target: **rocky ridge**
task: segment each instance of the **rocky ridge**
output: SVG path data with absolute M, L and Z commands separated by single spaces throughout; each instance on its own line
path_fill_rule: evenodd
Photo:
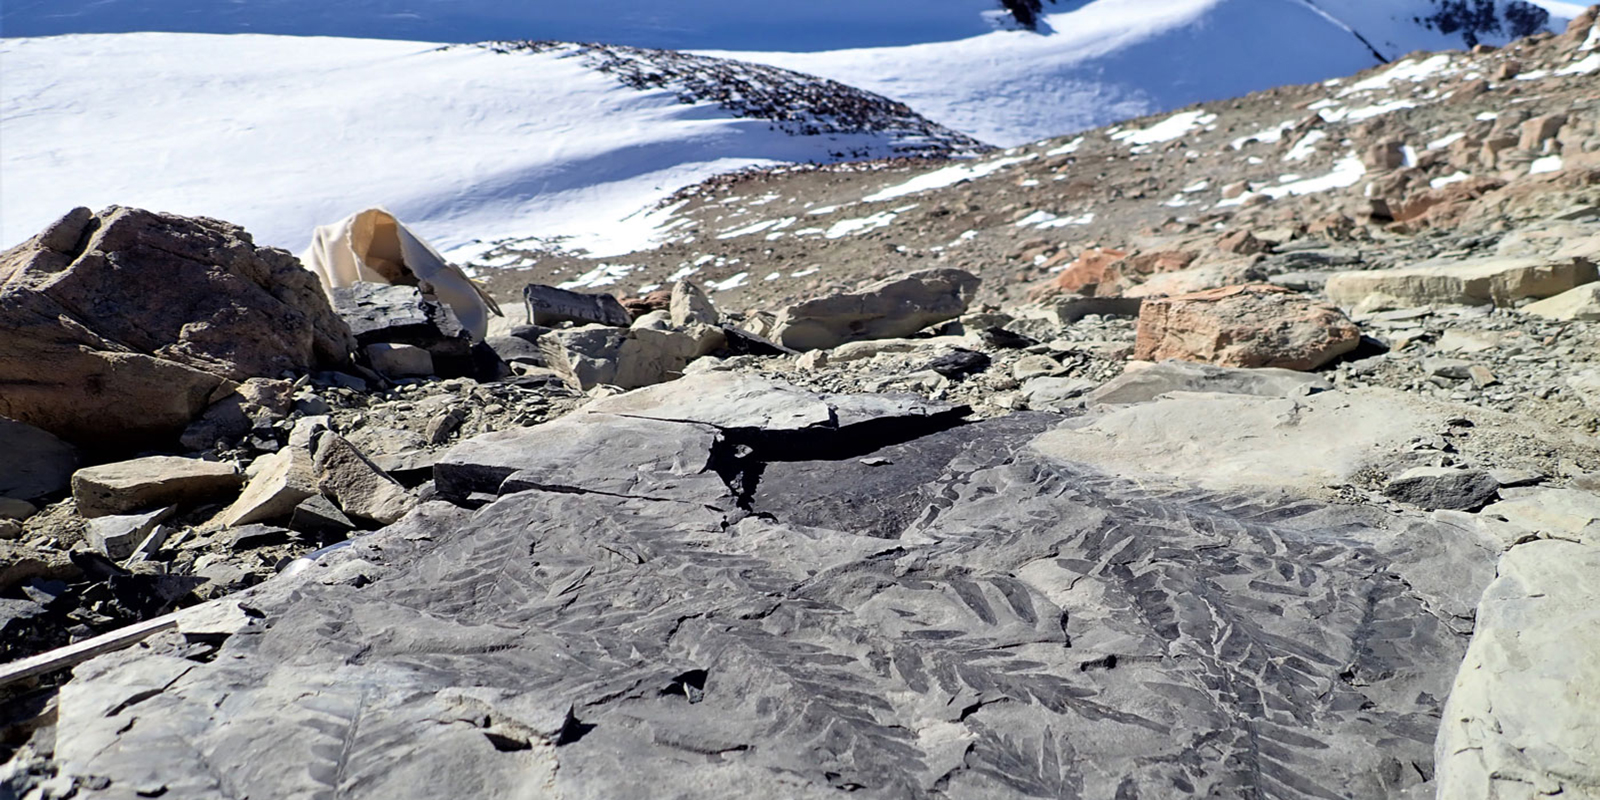
M 0 428 L 30 455 L 1 469 L 0 598 L 9 660 L 176 611 L 170 628 L 78 666 L 7 681 L 1 786 L 27 797 L 592 794 L 951 796 L 1578 797 L 1599 793 L 1592 686 L 1600 632 L 1587 608 L 1600 526 L 1600 317 L 1591 304 L 1600 252 L 1592 100 L 1578 81 L 1596 38 L 1593 13 L 1569 34 L 1471 54 L 1423 55 L 1335 86 L 1292 88 L 1235 102 L 1240 120 L 1218 124 L 1224 104 L 951 165 L 899 162 L 739 176 L 690 194 L 685 219 L 751 228 L 782 206 L 891 194 L 815 214 L 820 234 L 778 221 L 717 242 L 761 236 L 772 266 L 803 248 L 826 281 L 809 291 L 709 279 L 755 253 L 734 249 L 680 275 L 708 234 L 697 230 L 611 275 L 661 278 L 622 298 L 630 319 L 549 291 L 529 292 L 527 312 L 472 343 L 421 286 L 370 289 L 362 302 L 307 300 L 337 350 L 279 369 L 243 370 L 156 440 L 105 451 L 72 446 L 72 429 L 46 416 Z M 45 234 L 6 256 L 0 311 L 39 302 L 38 264 L 80 281 L 104 264 L 154 270 L 196 236 L 221 235 L 256 264 L 281 258 L 218 223 L 116 209 L 75 213 L 50 231 L 135 225 L 125 244 Z M 184 335 L 226 342 L 250 317 L 214 314 L 167 345 L 118 332 L 145 318 L 114 281 L 58 318 L 99 334 L 106 352 L 191 354 Z M 1450 166 L 1409 141 L 1488 106 L 1518 120 L 1516 144 L 1458 148 L 1478 176 L 1420 188 Z M 1359 152 L 1357 181 L 1298 194 L 1249 178 L 1273 145 L 1339 175 Z M 1303 130 L 1227 140 L 1288 97 L 1312 104 L 1352 88 Z M 215 257 L 194 266 L 221 299 L 239 259 Z M 575 261 L 540 253 L 541 264 L 501 280 L 555 279 Z M 1080 205 L 1044 204 L 1046 179 L 1079 186 Z M 907 204 L 952 203 L 967 194 L 968 211 L 915 218 Z M 1393 107 L 1351 128 L 1356 102 Z

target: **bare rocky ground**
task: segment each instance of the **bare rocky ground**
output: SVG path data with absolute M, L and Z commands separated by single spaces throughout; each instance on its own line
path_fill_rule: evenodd
M 510 314 L 475 348 L 444 308 L 411 286 L 325 300 L 279 251 L 255 248 L 237 227 L 123 209 L 76 213 L 0 260 L 0 313 L 11 338 L 0 367 L 1 431 L 15 457 L 0 474 L 0 661 L 13 661 L 153 620 L 171 624 L 99 657 L 4 674 L 0 797 L 456 796 L 1313 797 L 1600 797 L 1600 659 L 1600 95 L 1600 49 L 1592 15 L 1564 36 L 1528 38 L 1502 50 L 1425 54 L 1339 81 L 1261 93 L 962 161 L 905 160 L 740 173 L 679 193 L 660 249 L 596 260 L 531 242 L 499 242 L 474 267 Z M 635 317 L 627 328 L 517 312 L 529 282 L 618 295 Z M 136 313 L 106 298 L 153 275 L 176 288 Z

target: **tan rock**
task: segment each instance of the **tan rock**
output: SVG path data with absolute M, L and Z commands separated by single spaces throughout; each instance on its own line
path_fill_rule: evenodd
M 210 521 L 212 526 L 229 527 L 285 518 L 291 514 L 299 503 L 318 493 L 318 479 L 311 453 L 305 449 L 291 444 L 278 452 L 258 459 L 252 466 L 253 475 L 238 498 Z
M 1547 114 L 1529 120 L 1523 123 L 1520 129 L 1520 136 L 1517 148 L 1534 152 L 1541 152 L 1544 141 L 1556 137 L 1560 130 L 1567 123 L 1567 116 L 1563 114 Z
M 672 286 L 669 306 L 670 318 L 673 325 L 683 327 L 692 324 L 716 325 L 720 320 L 720 315 L 711 300 L 699 286 L 687 279 L 681 279 Z
M 343 362 L 352 345 L 348 328 L 333 312 L 316 277 L 286 251 L 257 247 L 241 228 L 222 222 L 113 207 L 96 214 L 77 208 L 36 237 L 0 255 L 0 329 L 6 330 L 7 346 L 0 349 L 0 414 L 43 428 L 71 442 L 104 450 L 167 442 L 237 382 Z
M 1329 277 L 1325 290 L 1330 299 L 1343 308 L 1370 310 L 1440 304 L 1509 306 L 1519 299 L 1550 297 L 1596 279 L 1595 264 L 1583 258 L 1556 259 L 1491 257 L 1466 261 L 1435 260 L 1399 269 L 1339 272 Z
M 1276 367 L 1304 370 L 1315 368 L 1357 347 L 1361 333 L 1339 310 L 1277 286 L 1256 284 L 1228 287 L 1165 298 L 1146 299 L 1141 306 L 1134 357 L 1140 360 L 1176 359 L 1237 367 Z
M 1553 320 L 1566 321 L 1578 320 L 1589 321 L 1600 321 L 1600 281 L 1594 281 L 1522 307 L 1523 312 Z
M 399 483 L 365 457 L 357 448 L 342 437 L 330 431 L 322 434 L 317 440 L 314 468 L 318 476 L 318 487 L 323 494 L 335 501 L 344 513 L 383 524 L 393 524 L 416 506 L 417 500 Z
M 84 468 L 72 475 L 72 491 L 79 513 L 90 518 L 134 511 L 158 505 L 193 505 L 230 496 L 240 487 L 243 478 L 230 464 L 168 456 L 154 456 Z

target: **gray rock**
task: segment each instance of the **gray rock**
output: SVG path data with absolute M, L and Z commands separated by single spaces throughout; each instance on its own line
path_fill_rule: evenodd
M 1089 394 L 1087 400 L 1092 403 L 1117 405 L 1148 402 L 1163 394 L 1176 391 L 1207 392 L 1272 397 L 1297 397 L 1332 389 L 1331 385 L 1323 377 L 1294 370 L 1271 368 L 1242 369 L 1174 360 L 1167 360 L 1139 369 L 1130 369 Z
M 1600 493 L 1572 488 L 1550 488 L 1536 490 L 1524 495 L 1494 503 L 1483 508 L 1479 515 L 1505 521 L 1521 529 L 1531 536 L 1569 539 L 1600 546 Z
M 1489 504 L 1496 496 L 1500 485 L 1489 473 L 1480 470 L 1422 466 L 1412 468 L 1387 482 L 1383 493 L 1393 499 L 1427 509 L 1475 510 Z
M 253 377 L 212 405 L 196 420 L 185 429 L 179 441 L 184 448 L 195 451 L 211 449 L 220 442 L 229 442 L 242 437 L 258 426 L 281 420 L 293 406 L 293 384 L 288 381 Z
M 356 525 L 336 506 L 326 498 L 318 494 L 306 499 L 296 506 L 289 521 L 289 527 L 298 532 L 318 535 L 347 533 L 356 529 Z
M 242 477 L 230 464 L 167 456 L 154 456 L 84 468 L 74 473 L 71 480 L 73 496 L 79 513 L 90 518 L 128 512 L 159 505 L 194 505 L 229 497 L 241 487 Z
M 1600 321 L 1600 281 L 1594 281 L 1523 307 L 1521 312 L 1559 321 Z
M 1443 258 L 1398 269 L 1339 272 L 1329 278 L 1324 289 L 1330 299 L 1339 306 L 1360 311 L 1434 304 L 1511 306 L 1518 299 L 1551 297 L 1597 279 L 1595 264 L 1583 258 L 1511 258 L 1496 256 L 1466 261 Z
M 687 330 L 625 329 L 595 326 L 552 331 L 541 338 L 540 343 L 546 364 L 575 388 L 586 390 L 602 385 L 614 385 L 628 390 L 679 378 L 690 361 L 721 348 L 725 337 L 720 329 L 696 325 Z
M 720 315 L 711 300 L 699 286 L 685 278 L 679 280 L 673 285 L 669 309 L 671 324 L 678 327 L 685 327 L 692 324 L 717 325 L 720 321 Z
M 470 372 L 462 366 L 470 360 L 471 336 L 446 306 L 424 294 L 415 286 L 358 282 L 346 287 L 335 288 L 332 293 L 335 309 L 348 324 L 357 344 L 362 348 L 381 343 L 412 345 L 428 351 L 435 359 L 435 368 L 442 374 L 454 375 Z
M 1429 774 L 1440 703 L 1465 647 L 1456 612 L 1491 579 L 1493 556 L 1455 529 L 1429 520 L 1238 491 L 1218 493 L 1120 480 L 1029 443 L 1059 417 L 1023 414 L 966 426 L 934 426 L 905 398 L 830 398 L 714 373 L 606 399 L 556 424 L 461 443 L 439 468 L 457 471 L 457 489 L 516 487 L 472 514 L 437 502 L 251 595 L 250 607 L 265 620 L 250 636 L 230 636 L 215 660 L 199 664 L 143 648 L 82 664 L 61 697 L 56 755 L 66 776 L 106 776 L 112 788 L 161 784 L 171 796 L 204 796 L 223 784 L 236 796 L 309 796 L 339 788 L 350 797 L 504 797 L 550 791 L 573 797 L 696 796 L 827 797 L 845 790 L 871 796 L 1019 797 L 1171 796 L 1258 796 L 1399 797 Z
M 98 214 L 77 208 L 41 235 L 0 255 L 0 328 L 8 332 L 0 356 L 0 415 L 38 426 L 80 446 L 108 450 L 170 445 L 189 423 L 241 381 L 338 366 L 349 360 L 350 331 L 331 309 L 317 278 L 286 251 L 257 247 L 242 228 L 222 222 L 111 206 Z
M 882 281 L 855 292 L 837 294 L 796 304 L 783 310 L 778 316 L 772 338 L 784 346 L 801 351 L 834 347 L 845 342 L 869 339 L 905 337 L 933 324 L 956 318 L 964 314 L 977 291 L 980 280 L 970 273 L 954 269 L 932 269 Z
M 1498 576 L 1484 593 L 1476 615 L 1476 629 L 1444 710 L 1436 745 L 1436 784 L 1439 798 L 1477 797 L 1522 800 L 1547 797 L 1592 797 L 1600 787 L 1600 694 L 1592 690 L 1600 684 L 1600 547 L 1549 539 L 1514 546 L 1499 562 Z
M 1026 381 L 1031 378 L 1059 375 L 1066 371 L 1065 367 L 1058 361 L 1046 355 L 1028 355 L 1017 360 L 1012 366 L 1012 376 L 1020 381 Z
M 631 320 L 630 316 L 617 298 L 609 294 L 585 294 L 539 284 L 529 284 L 522 290 L 528 325 L 551 326 L 564 322 L 571 322 L 578 325 L 597 324 L 618 327 L 629 327 Z
M 0 452 L 6 455 L 0 462 L 0 498 L 13 498 L 25 501 L 47 497 L 61 492 L 68 488 L 72 473 L 77 468 L 78 457 L 74 448 L 54 435 L 33 426 L 0 417 Z
M 168 507 L 143 514 L 102 516 L 90 520 L 86 534 L 87 541 L 95 550 L 116 561 L 122 561 L 130 557 L 160 523 L 172 515 L 176 507 Z
M 10 497 L 0 497 L 0 519 L 7 519 L 21 521 L 25 520 L 34 515 L 38 510 L 36 506 L 26 501 Z
M 1097 382 L 1088 379 L 1060 377 L 1038 377 L 1029 380 L 1022 386 L 1022 394 L 1028 408 L 1036 410 L 1061 411 L 1084 406 L 1083 396 L 1097 387 Z

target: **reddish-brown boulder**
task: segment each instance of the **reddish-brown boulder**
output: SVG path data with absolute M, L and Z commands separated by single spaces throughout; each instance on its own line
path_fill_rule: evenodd
M 1339 309 L 1277 286 L 1250 283 L 1171 297 L 1147 299 L 1141 306 L 1134 357 L 1141 360 L 1177 359 L 1235 367 L 1274 367 L 1311 370 L 1357 347 L 1361 333 Z

